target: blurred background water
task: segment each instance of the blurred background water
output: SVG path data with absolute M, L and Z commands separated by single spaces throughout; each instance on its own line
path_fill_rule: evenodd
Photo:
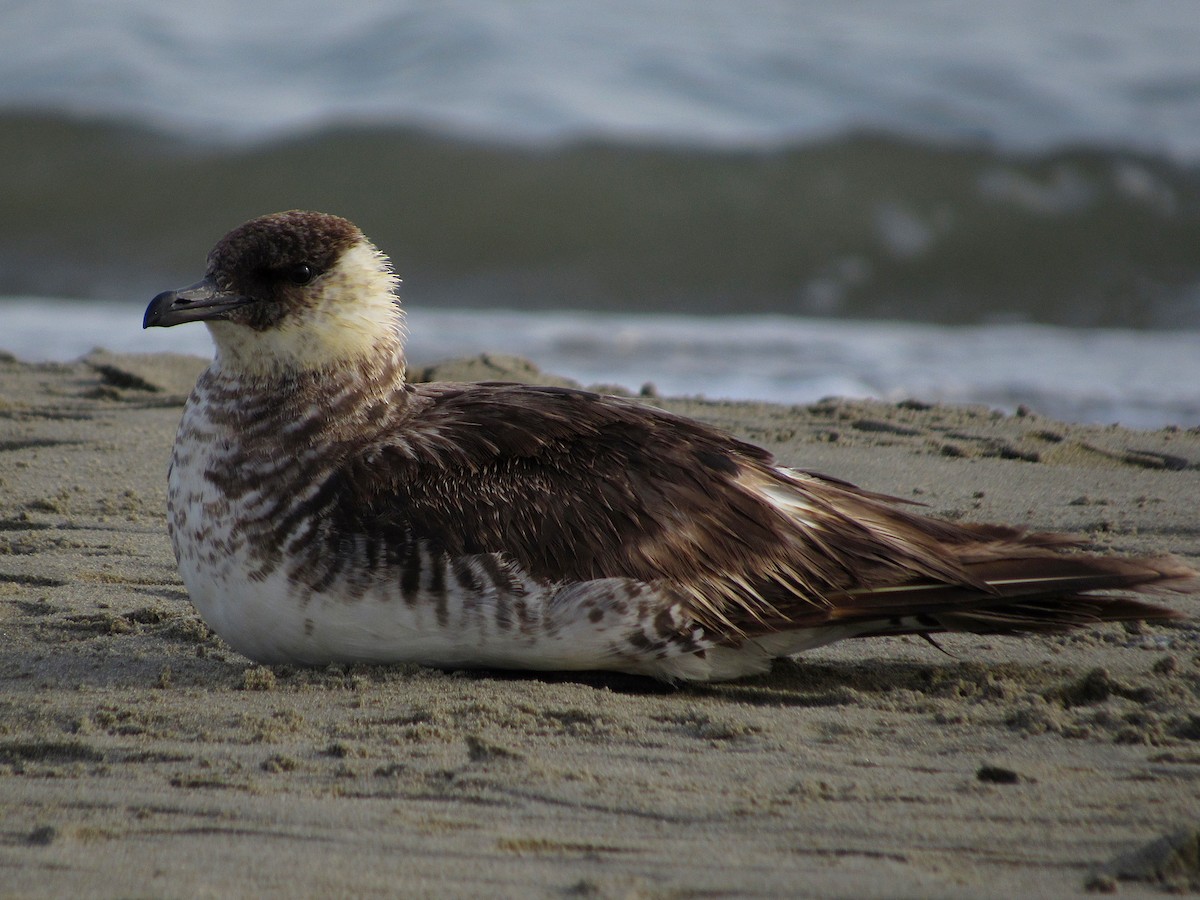
M 0 2 L 0 346 L 27 359 L 64 359 L 97 343 L 116 349 L 207 348 L 203 331 L 141 335 L 140 310 L 154 292 L 196 280 L 209 246 L 232 226 L 260 213 L 303 206 L 348 216 L 395 260 L 412 319 L 414 357 L 483 350 L 526 353 L 544 366 L 576 377 L 714 396 L 748 396 L 802 402 L 830 392 L 1027 405 L 1061 417 L 1144 425 L 1200 423 L 1200 23 L 1193 0 L 1010 0 L 860 0 L 856 3 L 603 0 L 587 4 L 500 0 L 162 4 L 151 0 Z

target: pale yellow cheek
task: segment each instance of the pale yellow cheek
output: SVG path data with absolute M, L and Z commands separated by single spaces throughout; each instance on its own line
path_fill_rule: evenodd
M 209 326 L 218 350 L 218 359 L 222 367 L 254 375 L 278 374 L 282 371 L 299 371 L 323 368 L 373 357 L 386 348 L 398 347 L 402 339 L 402 315 L 393 293 L 395 280 L 382 256 L 370 245 L 359 245 L 346 252 L 337 266 L 312 287 L 319 291 L 304 308 L 287 318 L 277 327 L 258 332 L 246 327 L 225 322 L 212 322 Z

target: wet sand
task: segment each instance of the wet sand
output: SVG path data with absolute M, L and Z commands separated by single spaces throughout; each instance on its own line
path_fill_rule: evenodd
M 945 636 L 942 653 L 919 639 L 891 638 L 839 644 L 778 665 L 766 676 L 723 685 L 673 687 L 621 676 L 444 672 L 416 667 L 260 668 L 223 645 L 194 614 L 175 570 L 164 522 L 166 463 L 183 400 L 203 361 L 185 357 L 120 357 L 99 353 L 75 364 L 34 366 L 0 358 L 0 894 L 7 896 L 822 896 L 1065 896 L 1091 890 L 1133 895 L 1200 883 L 1200 625 L 1106 626 L 1067 636 L 1026 639 Z M 970 408 L 840 401 L 793 407 L 650 397 L 647 401 L 702 418 L 770 447 L 783 461 L 918 501 L 940 516 L 1078 532 L 1102 549 L 1125 553 L 1173 552 L 1200 563 L 1200 430 L 1127 431 Z M 422 371 L 427 377 L 540 378 L 536 369 L 512 360 L 485 357 Z M 1164 601 L 1196 616 L 1199 597 Z

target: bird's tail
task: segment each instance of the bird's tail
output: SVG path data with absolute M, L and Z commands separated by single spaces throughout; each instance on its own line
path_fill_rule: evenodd
M 917 582 L 849 591 L 834 599 L 829 609 L 829 624 L 856 625 L 855 636 L 950 632 L 985 634 L 1055 633 L 1106 622 L 1184 619 L 1184 615 L 1170 608 L 1106 591 L 1136 591 L 1140 593 L 1188 593 L 1200 589 L 1196 571 L 1175 557 L 1129 558 L 1059 553 L 1002 559 L 964 565 L 975 585 Z
M 791 632 L 799 642 L 892 634 L 930 634 L 953 631 L 986 634 L 1054 633 L 1110 621 L 1183 619 L 1175 609 L 1128 597 L 1127 592 L 1142 594 L 1200 593 L 1200 572 L 1179 558 L 1106 556 L 1083 551 L 1080 540 L 1064 534 L 1030 532 L 1011 526 L 950 522 L 923 516 L 901 501 L 824 476 L 788 471 L 780 479 L 755 485 L 758 492 L 795 523 L 794 557 L 804 562 L 804 572 L 832 572 L 817 603 L 799 592 L 790 600 L 784 587 L 759 608 L 746 630 L 758 634 Z

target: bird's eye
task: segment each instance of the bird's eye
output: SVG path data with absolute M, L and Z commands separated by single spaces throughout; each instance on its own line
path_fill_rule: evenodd
M 292 283 L 298 285 L 305 285 L 311 282 L 315 278 L 316 273 L 313 267 L 306 263 L 302 263 L 290 267 L 284 271 L 285 278 Z

